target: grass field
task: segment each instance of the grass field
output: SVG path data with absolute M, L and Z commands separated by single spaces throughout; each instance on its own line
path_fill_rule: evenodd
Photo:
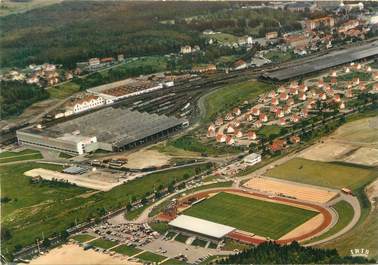
M 207 243 L 208 242 L 197 238 L 192 242 L 193 247 L 194 246 L 205 247 Z
M 29 177 L 24 176 L 23 173 L 34 168 L 44 168 L 54 170 L 61 170 L 61 166 L 33 163 L 18 164 L 17 167 L 6 165 L 1 166 L 0 170 L 2 198 L 7 198 L 8 202 L 1 204 L 1 225 L 3 229 L 9 230 L 12 236 L 7 240 L 2 241 L 2 250 L 8 249 L 8 253 L 12 252 L 17 245 L 24 246 L 33 242 L 44 233 L 45 237 L 50 236 L 54 233 L 60 233 L 69 227 L 74 225 L 75 221 L 81 222 L 104 215 L 105 212 L 124 206 L 132 199 L 142 198 L 147 192 L 151 192 L 159 186 L 166 187 L 174 180 L 179 181 L 187 177 L 207 169 L 207 165 L 196 166 L 192 166 L 151 174 L 123 185 L 118 186 L 110 191 L 97 193 L 88 197 L 82 196 L 89 190 L 63 183 L 45 182 L 37 184 L 32 184 Z
M 131 256 L 135 255 L 141 252 L 142 250 L 136 248 L 132 246 L 123 245 L 118 247 L 111 249 L 116 252 L 130 257 Z
M 62 0 L 41 0 L 21 1 L 15 1 L 5 0 L 1 2 L 0 12 L 0 16 L 6 16 L 12 14 L 25 12 L 36 8 L 39 8 L 58 3 Z
M 378 230 L 378 209 L 375 205 L 375 209 L 361 222 L 352 230 L 344 235 L 330 242 L 319 245 L 316 247 L 329 248 L 336 248 L 341 255 L 346 255 L 350 254 L 350 249 L 359 248 L 369 249 L 369 258 L 373 258 L 378 259 L 378 250 L 377 246 Z
M 333 136 L 334 138 L 346 141 L 366 143 L 378 143 L 378 135 L 377 131 L 378 117 L 378 113 L 375 113 L 376 116 L 365 119 L 361 119 L 345 124 L 335 132 Z
M 28 149 L 18 152 L 7 151 L 0 153 L 0 164 L 3 163 L 13 162 L 18 161 L 27 160 L 42 159 L 43 157 L 39 151 L 32 150 Z
M 272 135 L 278 135 L 281 131 L 281 127 L 280 127 L 276 125 L 269 125 L 265 126 L 257 132 L 260 134 L 265 135 L 263 136 L 268 137 Z
M 80 91 L 80 86 L 77 84 L 71 81 L 72 82 L 64 83 L 64 84 L 53 87 L 51 87 L 47 90 L 51 98 L 52 97 L 53 98 L 64 99 Z
M 99 238 L 101 239 L 97 239 L 91 242 L 91 245 L 95 246 L 93 247 L 98 247 L 104 249 L 108 249 L 117 245 L 119 243 L 112 241 L 103 239 Z
M 168 224 L 164 222 L 160 222 L 158 223 L 151 223 L 149 224 L 152 229 L 157 232 L 161 234 L 162 235 L 164 235 L 169 228 Z
M 181 234 L 178 234 L 175 238 L 174 240 L 180 242 L 185 243 L 186 241 L 189 237 L 185 235 Z
M 196 217 L 234 227 L 238 229 L 257 234 L 258 235 L 277 239 L 284 235 L 301 224 L 318 214 L 317 212 L 310 211 L 281 204 L 268 202 L 222 192 L 213 197 L 193 206 L 184 212 L 187 215 Z
M 76 235 L 71 238 L 81 243 L 83 243 L 95 238 L 96 237 L 86 234 L 78 234 L 80 235 Z
M 300 158 L 296 158 L 287 162 L 268 171 L 267 175 L 271 177 L 280 178 L 292 181 L 315 185 L 340 189 L 346 187 L 355 190 L 365 185 L 374 179 L 378 177 L 378 173 L 376 170 L 344 163 L 331 163 L 308 160 Z
M 150 252 L 147 251 L 142 253 L 139 255 L 135 257 L 139 259 L 140 259 L 145 262 L 155 262 L 157 263 L 162 261 L 167 258 L 166 257 Z
M 256 81 L 247 81 L 243 82 L 226 86 L 215 91 L 207 95 L 204 102 L 206 110 L 206 115 L 202 118 L 204 122 L 208 122 L 213 119 L 214 119 L 223 112 L 229 110 L 243 101 L 248 100 L 254 100 L 257 96 L 265 91 L 272 89 L 272 86 L 268 84 Z

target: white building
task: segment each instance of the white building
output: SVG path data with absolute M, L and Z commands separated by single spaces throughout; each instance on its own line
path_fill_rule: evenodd
M 105 100 L 102 97 L 93 95 L 89 95 L 89 96 L 69 102 L 66 106 L 66 112 L 65 116 L 68 116 L 70 112 L 71 113 L 77 113 L 94 108 L 102 105 L 105 104 Z
M 191 53 L 192 51 L 192 50 L 191 46 L 187 45 L 186 46 L 182 46 L 180 49 L 180 53 L 185 54 Z
M 254 165 L 260 162 L 261 160 L 261 155 L 256 153 L 251 153 L 253 154 L 250 154 L 244 157 L 243 161 L 246 163 L 248 163 L 250 165 Z

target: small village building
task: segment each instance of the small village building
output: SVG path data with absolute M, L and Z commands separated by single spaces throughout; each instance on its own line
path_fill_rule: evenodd
M 270 149 L 273 153 L 274 152 L 280 151 L 284 149 L 286 145 L 286 141 L 281 139 L 276 139 L 278 140 L 274 140 L 272 144 L 270 145 Z
M 251 166 L 256 164 L 260 162 L 261 162 L 261 155 L 256 153 L 252 153 L 248 155 L 243 158 L 243 161 Z
M 188 45 L 187 45 L 180 47 L 180 53 L 183 54 L 187 54 L 192 52 L 192 47 Z
M 286 121 L 285 118 L 280 118 L 279 121 L 279 125 L 284 126 L 286 125 Z
M 266 114 L 262 113 L 260 113 L 259 118 L 260 121 L 263 122 L 267 122 L 268 120 L 268 118 Z
M 293 144 L 299 143 L 300 141 L 300 137 L 296 135 L 294 135 L 290 137 L 290 142 Z
M 255 140 L 257 137 L 256 133 L 253 131 L 248 131 L 247 136 L 249 140 Z
M 235 62 L 233 66 L 234 70 L 241 70 L 247 68 L 247 63 L 243 60 L 239 60 Z

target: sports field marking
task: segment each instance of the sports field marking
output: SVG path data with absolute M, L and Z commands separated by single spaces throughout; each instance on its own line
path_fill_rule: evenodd
M 278 239 L 292 230 L 318 214 L 317 212 L 298 208 L 283 204 L 275 203 L 237 195 L 229 193 L 222 192 L 193 206 L 184 212 L 184 214 L 226 225 L 232 226 L 240 230 L 248 232 L 273 239 Z

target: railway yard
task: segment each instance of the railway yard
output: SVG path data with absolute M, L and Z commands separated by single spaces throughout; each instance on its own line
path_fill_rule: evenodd
M 4 157 L 1 183 L 11 190 L 4 195 L 11 201 L 4 208 L 4 223 L 9 227 L 26 225 L 6 246 L 19 261 L 39 255 L 31 264 L 56 263 L 67 254 L 87 256 L 101 264 L 137 264 L 144 263 L 169 264 L 199 264 L 212 256 L 230 255 L 271 240 L 282 245 L 295 241 L 308 245 L 333 244 L 344 254 L 349 250 L 339 240 L 358 229 L 368 218 L 376 202 L 366 202 L 365 188 L 376 183 L 377 151 L 377 120 L 378 70 L 375 64 L 378 52 L 378 41 L 374 39 L 355 47 L 347 47 L 341 52 L 335 49 L 284 63 L 235 71 L 188 75 L 171 85 L 129 97 L 123 97 L 82 112 L 56 117 L 57 109 L 45 114 L 37 122 L 20 124 L 2 131 L 2 144 L 9 152 Z M 37 133 L 46 143 L 49 136 L 55 135 L 51 146 L 18 138 L 21 147 L 15 143 L 16 130 Z M 17 175 L 17 185 L 29 187 L 23 196 L 17 195 L 17 187 L 6 181 Z M 334 58 L 321 67 L 307 69 L 315 56 L 320 63 L 325 58 Z M 162 123 L 147 126 L 154 132 L 147 135 L 143 122 L 160 118 Z M 112 113 L 118 113 L 116 126 L 109 126 Z M 340 203 L 347 205 L 348 216 L 341 210 Z M 27 196 L 37 194 L 39 198 L 29 202 Z M 13 164 L 21 164 L 16 172 L 11 170 Z M 260 159 L 249 162 L 247 155 Z M 304 73 L 289 70 L 306 68 Z M 378 251 L 372 250 L 372 257 L 378 257 Z M 65 241 L 64 245 L 49 251 L 50 246 L 60 246 Z M 18 248 L 17 240 L 26 245 Z M 126 131 L 128 135 L 127 140 L 122 133 Z

